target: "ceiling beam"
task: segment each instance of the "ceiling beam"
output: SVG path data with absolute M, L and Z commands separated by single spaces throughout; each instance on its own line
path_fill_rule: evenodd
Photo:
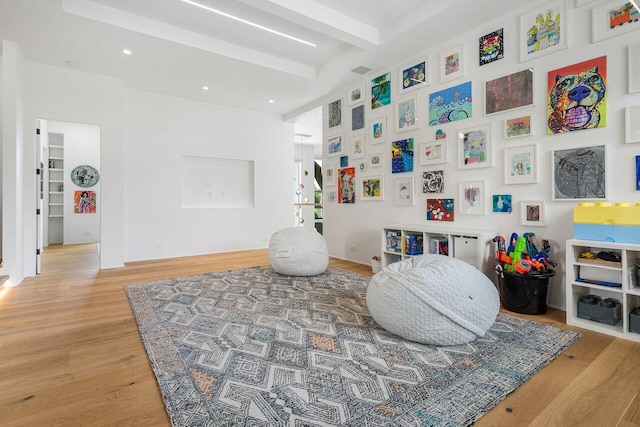
M 315 68 L 301 63 L 281 58 L 265 53 L 190 31 L 117 9 L 86 0 L 61 0 L 64 12 L 147 35 L 238 60 L 291 74 L 309 79 L 315 79 L 317 74 Z

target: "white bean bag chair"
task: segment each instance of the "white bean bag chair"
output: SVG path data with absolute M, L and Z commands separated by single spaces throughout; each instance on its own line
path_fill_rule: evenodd
M 466 343 L 483 336 L 493 324 L 499 311 L 499 295 L 492 281 L 480 271 L 469 264 L 448 256 L 431 254 L 408 258 L 403 261 L 390 264 L 373 277 L 367 289 L 366 298 L 369 311 L 376 322 L 384 329 L 403 338 L 420 343 L 438 345 L 454 345 Z
M 298 276 L 311 276 L 323 273 L 326 269 L 328 265 L 328 250 L 324 237 L 311 227 L 289 227 L 281 230 L 273 234 L 269 243 L 269 250 L 270 262 L 275 271 L 283 275 Z

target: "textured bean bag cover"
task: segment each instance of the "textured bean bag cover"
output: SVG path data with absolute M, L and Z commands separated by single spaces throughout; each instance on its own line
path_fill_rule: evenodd
M 328 251 L 325 238 L 313 228 L 307 227 L 289 227 L 281 230 L 273 234 L 269 243 L 269 250 L 270 262 L 275 271 L 283 275 L 298 276 L 311 276 L 323 273 L 326 269 L 328 265 Z
M 390 264 L 372 278 L 367 290 L 366 298 L 369 311 L 376 322 L 384 329 L 403 338 L 425 344 L 444 345 L 453 345 L 466 343 L 483 336 L 493 324 L 499 311 L 499 296 L 495 285 L 481 271 L 462 261 L 443 255 L 423 255 Z

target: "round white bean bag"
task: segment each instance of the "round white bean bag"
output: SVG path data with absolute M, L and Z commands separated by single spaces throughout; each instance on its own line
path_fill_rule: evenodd
M 270 262 L 275 271 L 283 275 L 298 276 L 311 276 L 323 273 L 326 269 L 328 265 L 328 250 L 324 237 L 313 228 L 307 227 L 289 227 L 281 230 L 273 234 L 269 243 L 269 250 Z
M 499 295 L 492 281 L 480 271 L 469 264 L 448 256 L 431 254 L 408 258 L 403 261 L 390 264 L 373 277 L 367 289 L 366 298 L 369 311 L 376 322 L 384 329 L 403 338 L 425 344 L 444 345 L 453 345 L 466 343 L 483 336 L 493 324 L 499 311 Z

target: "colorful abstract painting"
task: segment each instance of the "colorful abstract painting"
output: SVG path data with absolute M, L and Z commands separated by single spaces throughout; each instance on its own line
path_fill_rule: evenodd
M 566 2 L 563 0 L 555 0 L 521 15 L 520 20 L 520 58 L 521 62 L 533 59 L 539 56 L 548 54 L 567 47 L 567 23 Z
M 376 176 L 374 177 L 368 177 L 362 178 L 362 187 L 361 200 L 382 200 L 382 176 Z
M 347 167 L 338 169 L 338 192 L 339 194 L 338 203 L 355 203 L 355 194 L 356 196 L 355 187 L 356 183 L 355 178 L 355 174 L 356 172 L 354 167 Z
M 88 214 L 96 213 L 96 191 L 80 190 L 76 190 L 74 193 L 74 213 L 90 213 Z
M 606 127 L 607 95 L 606 81 L 607 77 L 606 55 L 597 58 L 548 72 L 547 113 L 547 134 L 554 134 L 578 130 Z
M 413 88 L 418 88 L 420 84 L 425 84 L 428 82 L 427 75 L 427 64 L 426 60 L 422 60 L 410 66 L 401 68 L 401 92 L 403 92 Z
M 636 156 L 636 190 L 640 190 L 640 156 Z
M 443 221 L 454 222 L 454 199 L 450 199 L 427 199 L 427 210 L 426 219 L 429 221 Z
M 371 109 L 374 109 L 388 105 L 391 103 L 391 73 L 386 73 L 371 80 L 372 85 L 371 90 Z
M 504 58 L 504 48 L 503 29 L 500 29 L 479 38 L 479 65 L 482 66 Z
M 429 94 L 429 126 L 435 126 L 454 121 L 466 119 L 472 117 L 472 84 L 471 81 L 440 91 Z
M 504 194 L 494 195 L 492 197 L 493 200 L 492 203 L 493 208 L 493 212 L 502 213 L 512 213 L 512 195 Z
M 523 107 L 533 105 L 533 69 L 526 69 L 518 72 L 485 82 L 485 114 L 492 114 Z
M 413 157 L 414 153 L 413 142 L 413 138 L 409 138 L 392 142 L 392 173 L 396 173 L 413 172 Z

